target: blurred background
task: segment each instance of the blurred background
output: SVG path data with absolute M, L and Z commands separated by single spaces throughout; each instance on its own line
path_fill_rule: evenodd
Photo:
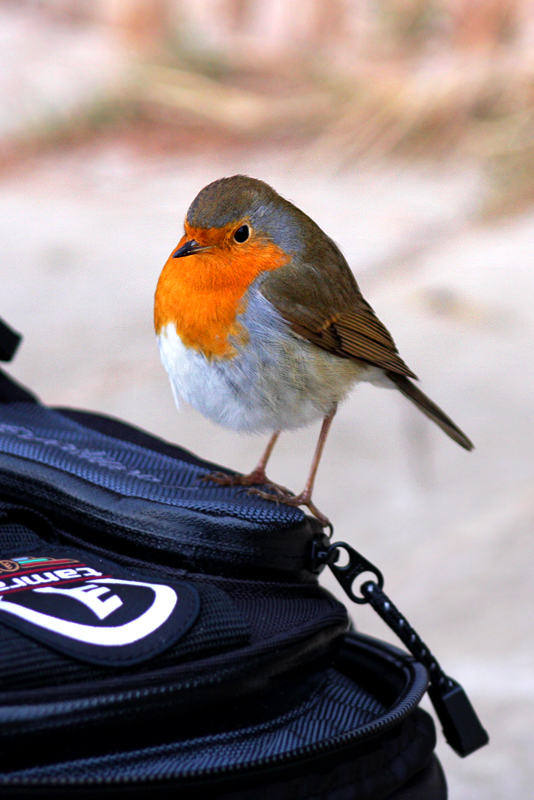
M 314 218 L 342 247 L 367 299 L 393 334 L 404 359 L 422 379 L 422 387 L 474 439 L 475 453 L 463 452 L 397 394 L 366 385 L 356 390 L 337 415 L 318 476 L 315 502 L 334 522 L 337 537 L 351 542 L 386 573 L 386 589 L 452 675 L 465 685 L 491 736 L 491 746 L 461 762 L 440 739 L 438 751 L 447 771 L 451 800 L 506 800 L 531 797 L 534 783 L 534 649 L 532 645 L 534 484 L 532 400 L 534 393 L 534 3 L 530 0 L 110 0 L 4 0 L 0 5 L 0 315 L 26 337 L 10 372 L 50 404 L 76 406 L 119 416 L 209 459 L 246 472 L 256 463 L 265 441 L 219 430 L 186 407 L 177 413 L 152 332 L 152 298 L 159 271 L 180 238 L 186 209 L 199 190 L 212 179 L 241 172 L 264 179 Z M 274 453 L 270 475 L 299 491 L 308 471 L 318 429 L 284 435 Z M 394 640 L 370 610 L 351 609 L 358 628 Z M 342 590 L 326 575 L 323 582 L 343 600 Z

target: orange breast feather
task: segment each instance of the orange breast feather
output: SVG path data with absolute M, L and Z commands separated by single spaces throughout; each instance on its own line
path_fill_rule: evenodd
M 247 332 L 236 317 L 245 310 L 245 294 L 257 277 L 263 272 L 279 268 L 290 259 L 280 248 L 270 242 L 251 239 L 245 245 L 234 243 L 231 235 L 236 224 L 220 229 L 196 229 L 186 225 L 186 233 L 179 243 L 178 248 L 191 238 L 210 248 L 202 252 L 176 259 L 169 257 L 159 278 L 155 298 L 155 326 L 158 336 L 170 322 L 174 324 L 177 332 L 184 344 L 203 353 L 208 358 L 232 358 L 236 352 L 231 342 L 230 336 L 243 343 L 247 341 Z

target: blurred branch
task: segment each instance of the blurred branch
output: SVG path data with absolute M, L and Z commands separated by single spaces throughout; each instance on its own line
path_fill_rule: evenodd
M 288 125 L 322 119 L 333 109 L 333 98 L 325 92 L 312 92 L 290 97 L 268 96 L 234 87 L 182 69 L 157 66 L 143 66 L 138 69 L 142 97 L 146 100 L 162 104 L 200 119 L 229 129 L 238 133 L 265 132 L 279 125 Z

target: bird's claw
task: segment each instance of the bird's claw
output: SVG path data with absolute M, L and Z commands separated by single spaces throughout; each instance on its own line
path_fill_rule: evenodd
M 305 491 L 300 494 L 296 495 L 285 487 L 268 481 L 265 475 L 254 472 L 248 475 L 230 474 L 219 472 L 202 475 L 199 480 L 206 482 L 213 482 L 220 486 L 242 486 L 238 493 L 245 492 L 250 495 L 259 497 L 265 500 L 288 505 L 294 507 L 305 506 L 319 521 L 323 527 L 328 527 L 333 531 L 332 525 L 326 516 L 312 503 L 311 498 Z
M 296 495 L 286 489 L 275 484 L 269 484 L 268 488 L 273 490 L 272 493 L 255 487 L 250 488 L 247 493 L 253 495 L 278 503 L 282 502 L 287 505 L 294 507 L 305 506 L 319 521 L 323 527 L 328 527 L 333 533 L 333 526 L 327 517 L 312 503 L 311 498 L 304 492 L 298 495 Z
M 219 471 L 212 473 L 208 473 L 199 477 L 197 481 L 208 482 L 213 482 L 221 486 L 231 486 L 239 484 L 239 475 L 225 473 Z
M 287 500 L 295 497 L 294 493 L 285 487 L 272 483 L 268 483 L 262 485 L 265 487 L 262 489 L 255 487 L 256 486 L 249 488 L 247 494 L 251 495 L 258 496 L 264 499 L 276 502 L 287 502 Z M 265 491 L 266 489 L 270 491 Z
M 221 486 L 240 486 L 248 488 L 249 492 L 253 494 L 261 494 L 262 490 L 248 487 L 255 487 L 260 486 L 270 489 L 275 493 L 279 493 L 283 496 L 294 496 L 292 492 L 285 487 L 270 482 L 264 473 L 260 473 L 255 471 L 247 475 L 231 474 L 220 472 L 211 473 L 201 476 L 200 480 L 207 482 L 213 482 Z M 268 499 L 275 499 L 272 495 L 268 495 Z

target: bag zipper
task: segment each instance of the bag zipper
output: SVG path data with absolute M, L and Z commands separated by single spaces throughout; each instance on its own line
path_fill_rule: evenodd
M 394 706 L 378 719 L 361 726 L 354 731 L 334 736 L 326 740 L 297 748 L 275 756 L 270 756 L 253 761 L 226 765 L 219 767 L 186 771 L 179 771 L 162 775 L 147 775 L 134 778 L 129 777 L 80 779 L 63 776 L 59 779 L 51 778 L 15 778 L 11 779 L 0 775 L 0 785 L 9 786 L 29 786 L 33 784 L 46 787 L 92 785 L 96 786 L 113 785 L 118 786 L 166 783 L 173 780 L 180 780 L 180 788 L 187 788 L 187 783 L 208 779 L 215 780 L 236 777 L 243 773 L 248 775 L 266 769 L 275 769 L 306 759 L 324 756 L 340 748 L 354 745 L 363 740 L 367 740 L 394 728 L 410 715 L 418 706 L 428 687 L 428 672 L 422 664 L 401 654 L 402 662 L 388 646 L 364 636 L 350 632 L 347 637 L 348 647 L 356 640 L 360 645 L 364 644 L 367 650 L 378 651 L 383 657 L 385 651 L 390 661 L 395 657 L 396 666 L 408 673 L 406 686 Z M 124 694 L 130 700 L 139 700 L 146 692 Z M 192 681 L 182 689 L 196 688 L 199 682 Z

